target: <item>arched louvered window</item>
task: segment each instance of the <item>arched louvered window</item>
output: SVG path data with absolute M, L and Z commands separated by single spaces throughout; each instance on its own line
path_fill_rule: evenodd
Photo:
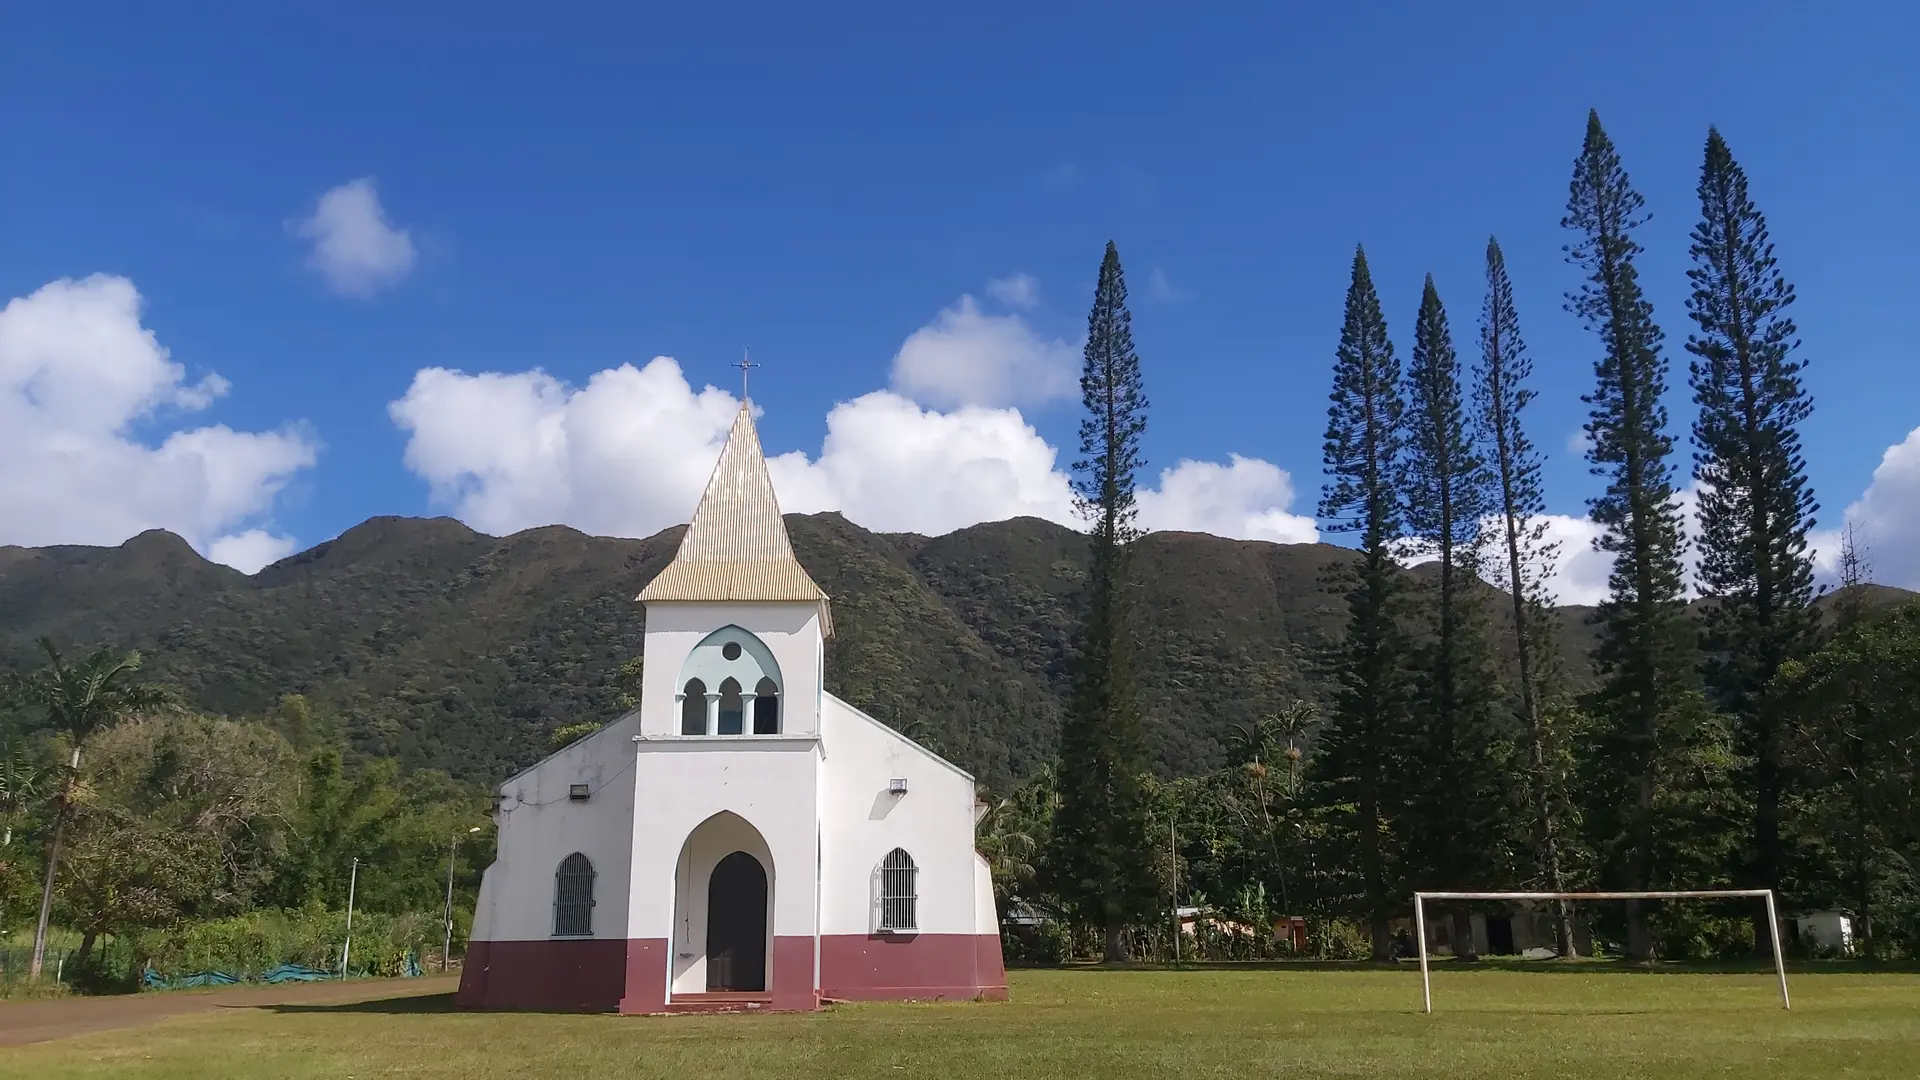
M 583 853 L 575 852 L 566 857 L 561 863 L 556 874 L 556 888 L 554 910 L 554 936 L 592 936 L 593 887 L 595 872 L 589 859 Z
M 694 678 L 685 683 L 682 705 L 681 731 L 683 735 L 706 735 L 707 712 L 706 686 L 700 679 Z
M 917 929 L 917 869 L 912 858 L 904 849 L 894 848 L 883 860 L 880 877 L 880 930 L 890 932 L 909 932 Z
M 779 703 L 779 688 L 771 678 L 763 678 L 757 683 L 753 709 L 753 733 L 759 735 L 779 734 L 780 730 Z

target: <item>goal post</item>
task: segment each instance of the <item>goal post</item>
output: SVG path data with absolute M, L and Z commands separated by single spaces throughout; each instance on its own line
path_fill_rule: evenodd
M 1578 901 L 1755 898 L 1764 899 L 1770 932 L 1773 958 L 1783 1009 L 1791 1009 L 1784 963 L 1774 891 L 1769 889 L 1623 892 L 1414 892 L 1414 919 L 1422 980 L 1424 1013 L 1433 1013 L 1424 911 L 1425 901 L 1487 900 L 1504 901 Z

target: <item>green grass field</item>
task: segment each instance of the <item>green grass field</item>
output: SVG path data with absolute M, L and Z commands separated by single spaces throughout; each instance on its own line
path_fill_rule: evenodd
M 1012 1003 L 838 1006 L 822 1014 L 646 1018 L 453 1012 L 444 997 L 349 1005 L 235 1009 L 0 1052 L 0 1076 L 58 1080 L 77 1077 L 224 1078 L 675 1078 L 685 1080 L 725 1077 L 816 1078 L 914 1076 L 1001 1080 L 1040 1077 L 1466 1077 L 1505 1080 L 1526 1077 L 1920 1077 L 1920 975 L 1802 974 L 1793 976 L 1794 1011 L 1782 1012 L 1771 974 L 1649 974 L 1589 968 L 1574 970 L 1435 972 L 1435 1015 L 1420 1015 L 1417 973 L 1379 970 L 1015 971 Z

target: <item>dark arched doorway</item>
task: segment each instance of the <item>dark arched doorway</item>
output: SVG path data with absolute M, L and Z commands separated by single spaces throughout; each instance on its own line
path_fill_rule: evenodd
M 734 851 L 717 864 L 709 881 L 706 960 L 707 990 L 714 992 L 764 992 L 766 988 L 767 911 L 767 877 L 759 861 L 744 851 Z

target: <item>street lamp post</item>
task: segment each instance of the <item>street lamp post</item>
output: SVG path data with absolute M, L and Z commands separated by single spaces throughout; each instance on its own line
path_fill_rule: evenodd
M 444 932 L 442 967 L 443 974 L 450 970 L 451 935 L 453 925 L 452 904 L 457 846 L 460 834 L 455 833 L 450 842 L 449 865 L 444 916 Z M 481 828 L 476 826 L 468 830 L 469 835 L 481 832 Z
M 345 979 L 347 975 L 351 945 L 351 931 L 355 894 L 357 886 L 357 867 L 358 861 L 357 857 L 352 860 L 350 875 L 350 885 L 346 916 L 345 940 L 341 959 L 340 978 Z

